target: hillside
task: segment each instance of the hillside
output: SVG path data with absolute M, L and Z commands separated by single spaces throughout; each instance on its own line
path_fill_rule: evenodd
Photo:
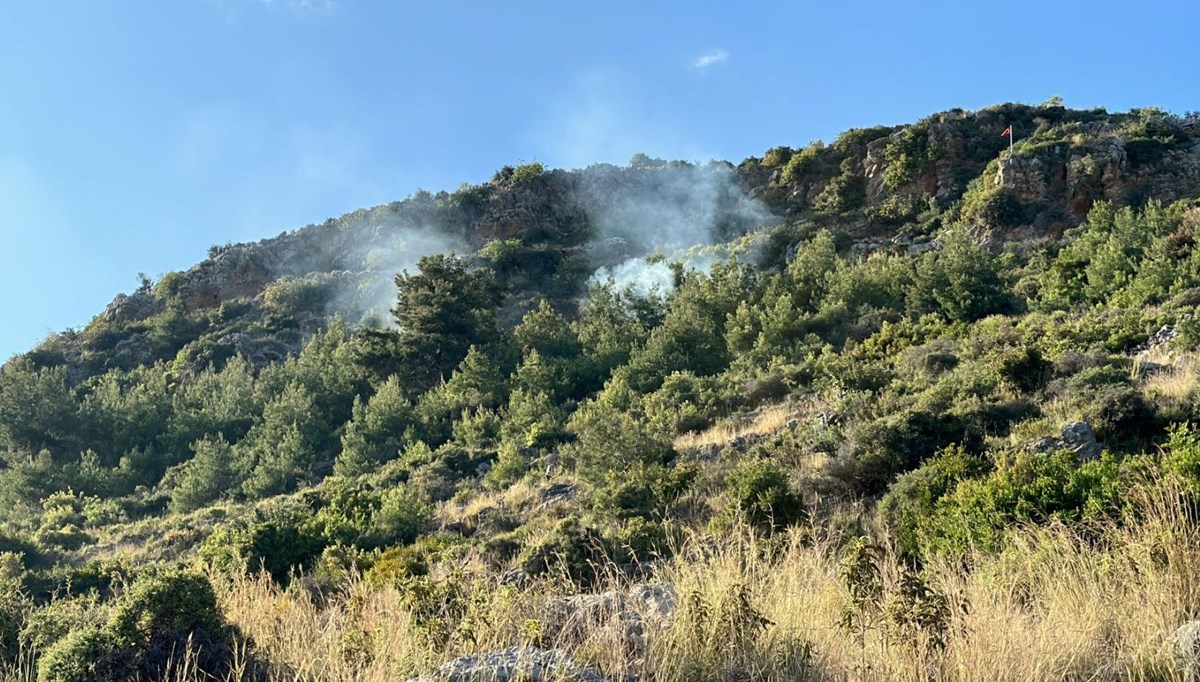
M 1071 110 L 1053 103 L 943 112 L 909 125 L 848 130 L 829 144 L 774 148 L 739 163 L 691 163 L 636 156 L 626 165 L 563 170 L 528 164 L 500 169 L 490 182 L 365 209 L 253 243 L 213 245 L 206 260 L 119 296 L 84 328 L 54 334 L 0 372 L 0 668 L 11 679 L 520 679 L 1172 679 L 1198 668 L 1200 435 L 1189 426 L 1200 416 L 1200 249 L 1200 118 L 1145 109 L 1122 113 Z

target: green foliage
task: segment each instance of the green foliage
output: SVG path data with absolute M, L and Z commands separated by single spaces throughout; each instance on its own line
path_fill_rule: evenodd
M 201 673 L 219 676 L 228 672 L 232 649 L 232 633 L 219 609 L 212 587 L 202 575 L 185 572 L 167 572 L 141 577 L 114 605 L 104 625 L 86 625 L 56 640 L 38 661 L 38 682 L 113 682 L 137 678 L 150 679 L 163 675 L 170 663 L 178 663 L 189 649 L 196 655 L 195 664 Z
M 76 405 L 67 385 L 65 367 L 49 368 L 35 368 L 30 362 L 19 358 L 0 367 L 0 451 L 35 453 L 45 448 L 58 452 L 68 448 L 77 438 Z
M 1150 202 L 1140 212 L 1128 206 L 1118 209 L 1106 202 L 1098 202 L 1089 213 L 1087 221 L 1077 229 L 1071 242 L 1059 252 L 1050 267 L 1041 298 L 1047 306 L 1063 307 L 1081 303 L 1113 302 L 1121 305 L 1138 306 L 1160 302 L 1200 282 L 1200 257 L 1191 247 L 1193 238 L 1190 223 L 1185 221 L 1183 208 L 1179 206 L 1163 207 L 1159 202 Z
M 794 184 L 811 178 L 818 169 L 822 153 L 826 147 L 822 141 L 816 141 L 806 147 L 798 153 L 791 155 L 784 168 L 781 177 L 782 182 L 786 184 Z
M 900 476 L 881 500 L 876 511 L 877 516 L 888 533 L 894 540 L 898 550 L 902 555 L 912 557 L 921 556 L 924 543 L 921 533 L 929 518 L 935 513 L 938 501 L 952 491 L 961 480 L 976 478 L 985 474 L 990 470 L 990 464 L 986 460 L 966 453 L 961 447 L 955 446 L 946 449 L 913 471 Z
M 1135 458 L 1122 459 L 1107 453 L 1100 459 L 1078 464 L 1073 453 L 1064 451 L 1046 455 L 1019 456 L 1011 462 L 1002 464 L 986 477 L 962 480 L 951 493 L 937 503 L 935 513 L 917 522 L 917 533 L 931 552 L 961 554 L 971 547 L 994 550 L 1002 546 L 1006 529 L 1017 522 L 1044 523 L 1053 519 L 1067 522 L 1117 516 L 1123 508 L 1131 486 L 1145 475 L 1146 461 Z
M 45 652 L 54 644 L 74 631 L 102 625 L 105 620 L 105 611 L 98 599 L 98 595 L 93 593 L 85 595 L 60 598 L 40 607 L 32 609 L 20 633 L 20 645 L 25 651 L 36 652 Z
M 663 464 L 674 455 L 670 433 L 654 427 L 646 421 L 598 401 L 589 401 L 573 414 L 566 428 L 576 436 L 576 441 L 564 448 L 564 452 L 580 474 L 593 480 L 600 481 L 611 471 L 623 471 L 640 463 L 651 466 Z
M 855 167 L 851 158 L 846 158 L 841 165 L 842 173 L 831 179 L 813 200 L 813 207 L 819 211 L 832 215 L 839 215 L 862 207 L 866 200 L 866 179 Z
M 908 293 L 908 307 L 919 312 L 939 312 L 952 321 L 974 321 L 990 314 L 1006 312 L 1012 308 L 1011 296 L 1002 278 L 1003 274 L 998 261 L 973 242 L 965 232 L 956 230 L 944 236 L 940 250 L 925 254 L 918 262 L 912 289 Z
M 221 434 L 215 439 L 198 440 L 192 447 L 194 456 L 177 470 L 171 492 L 170 510 L 177 512 L 185 512 L 198 509 L 222 497 L 232 494 L 240 483 L 240 477 L 237 468 L 238 463 L 232 447 L 225 441 Z
M 882 493 L 897 475 L 913 469 L 941 449 L 956 443 L 972 449 L 977 446 L 981 435 L 965 418 L 943 409 L 928 409 L 913 408 L 908 410 L 867 422 L 854 429 L 850 435 L 852 450 L 835 463 L 834 476 L 853 490 L 868 494 Z
M 430 256 L 420 259 L 418 274 L 399 274 L 396 279 L 398 290 L 397 304 L 392 311 L 401 330 L 398 344 L 403 360 L 404 384 L 419 393 L 431 387 L 461 362 L 471 346 L 485 343 L 495 337 L 495 311 L 502 298 L 502 292 L 497 286 L 491 270 L 469 270 L 464 260 L 452 254 Z
M 316 520 L 310 510 L 291 506 L 278 506 L 263 512 L 257 512 L 254 517 L 218 527 L 202 544 L 199 554 L 211 565 L 226 572 L 251 572 L 265 568 L 277 582 L 285 583 L 290 579 L 293 568 L 303 568 L 310 565 L 328 544 L 324 536 L 324 528 Z
M 351 418 L 342 437 L 342 448 L 335 462 L 334 470 L 339 476 L 354 476 L 370 473 L 382 464 L 395 458 L 402 447 L 405 433 L 415 422 L 412 406 L 406 398 L 397 377 L 391 377 L 382 384 L 366 403 L 356 398 Z
M 269 311 L 277 315 L 291 317 L 322 314 L 335 293 L 331 274 L 315 273 L 302 277 L 294 277 L 284 276 L 267 285 L 262 294 L 263 301 Z
M 373 519 L 365 540 L 366 546 L 384 546 L 395 543 L 409 544 L 428 529 L 432 518 L 430 509 L 409 491 L 399 488 L 384 492 L 381 496 L 380 509 Z
M 998 186 L 988 183 L 984 184 L 980 182 L 972 186 L 963 197 L 961 216 L 965 222 L 991 228 L 1011 228 L 1023 224 L 1029 216 L 1028 207 L 1022 204 L 1014 190 L 1008 187 Z
M 918 124 L 904 128 L 889 140 L 885 153 L 887 164 L 884 174 L 884 186 L 890 191 L 894 192 L 915 179 L 928 168 L 937 157 L 936 151 L 929 139 L 928 129 Z
M 767 460 L 746 460 L 731 472 L 726 484 L 731 500 L 731 512 L 753 525 L 761 528 L 778 529 L 803 519 L 804 506 L 800 497 L 792 491 L 787 472 L 774 462 Z
M 582 587 L 594 586 L 603 576 L 603 571 L 613 558 L 613 552 L 609 541 L 600 530 L 581 523 L 577 517 L 569 517 L 558 523 L 551 534 L 535 545 L 527 548 L 518 559 L 527 573 L 534 576 L 554 572 Z

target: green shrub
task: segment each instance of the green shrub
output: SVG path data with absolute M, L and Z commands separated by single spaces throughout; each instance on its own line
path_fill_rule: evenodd
M 226 572 L 254 572 L 264 567 L 278 583 L 287 584 L 294 568 L 308 568 L 329 543 L 325 538 L 323 525 L 317 521 L 309 509 L 290 507 L 278 507 L 258 514 L 253 518 L 219 526 L 200 546 L 200 555 L 211 565 Z
M 919 531 L 927 541 L 927 548 L 934 553 L 961 554 L 973 547 L 985 550 L 996 550 L 1002 547 L 1007 529 L 1017 523 L 1045 523 L 1052 520 L 1075 522 L 1087 519 L 1117 518 L 1123 509 L 1131 487 L 1145 478 L 1152 463 L 1149 459 L 1137 457 L 1119 458 L 1106 452 L 1100 459 L 1079 464 L 1073 452 L 1064 451 L 1045 455 L 1019 456 L 1013 461 L 1002 465 L 986 477 L 962 480 L 952 492 L 937 503 L 936 512 Z
M 727 479 L 727 487 L 731 500 L 731 512 L 742 517 L 749 523 L 760 528 L 777 529 L 799 521 L 803 516 L 804 507 L 801 498 L 791 488 L 787 472 L 775 463 L 767 460 L 748 460 L 740 463 Z
M 855 426 L 850 433 L 851 451 L 838 456 L 832 463 L 831 474 L 850 489 L 861 494 L 878 494 L 884 492 L 896 475 L 913 469 L 942 448 L 958 442 L 972 452 L 980 446 L 981 434 L 963 417 L 942 409 L 911 409 Z
M 11 662 L 17 659 L 22 643 L 20 636 L 26 623 L 27 614 L 31 606 L 27 597 L 19 588 L 19 584 L 16 580 L 5 579 L 0 581 L 0 662 Z
M 51 645 L 38 662 L 38 682 L 115 682 L 133 679 L 160 679 L 171 663 L 180 661 L 191 651 L 199 673 L 219 678 L 228 673 L 232 650 L 233 634 L 220 611 L 211 585 L 201 574 L 176 571 L 143 576 L 117 601 L 104 625 L 88 625 L 72 631 Z
M 38 682 L 115 682 L 134 679 L 137 673 L 135 652 L 119 640 L 113 632 L 100 626 L 94 625 L 70 632 L 41 656 L 38 662 Z
M 412 493 L 405 488 L 396 488 L 383 493 L 380 507 L 364 540 L 364 547 L 379 547 L 396 543 L 409 544 L 428 529 L 432 519 L 430 508 Z
M 519 560 L 526 573 L 533 576 L 539 576 L 547 574 L 559 574 L 581 587 L 590 587 L 597 584 L 611 560 L 612 554 L 609 543 L 602 533 L 594 527 L 582 524 L 577 517 L 571 516 L 559 522 L 551 534 L 535 545 L 526 548 L 521 554 Z
M 54 644 L 70 633 L 91 626 L 97 626 L 103 624 L 105 611 L 98 601 L 98 596 L 95 592 L 85 595 L 56 599 L 41 607 L 31 610 L 27 620 L 20 634 L 21 647 L 30 652 L 46 652 Z
M 831 215 L 835 215 L 863 207 L 866 200 L 866 183 L 865 178 L 844 163 L 842 173 L 831 180 L 813 200 L 813 206 L 818 210 Z
M 899 476 L 880 502 L 876 510 L 877 517 L 894 541 L 897 549 L 903 556 L 918 557 L 922 551 L 922 529 L 934 512 L 939 500 L 954 489 L 960 480 L 979 477 L 990 469 L 989 463 L 982 458 L 968 454 L 960 447 L 949 447 L 913 471 Z

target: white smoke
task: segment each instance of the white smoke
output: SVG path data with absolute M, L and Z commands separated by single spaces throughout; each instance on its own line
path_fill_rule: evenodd
M 601 284 L 610 280 L 620 289 L 627 287 L 644 296 L 653 291 L 669 294 L 675 282 L 669 263 L 678 261 L 687 269 L 706 271 L 727 254 L 717 255 L 711 247 L 775 222 L 768 208 L 740 187 L 731 165 L 715 162 L 700 165 L 681 162 L 668 163 L 639 156 L 632 168 L 620 169 L 610 166 L 596 166 L 583 169 L 578 198 L 589 218 L 594 233 L 590 253 L 597 268 L 588 283 Z
M 674 274 L 667 262 L 660 259 L 651 261 L 641 257 L 628 259 L 612 267 L 601 267 L 590 278 L 589 285 L 602 285 L 611 281 L 618 290 L 631 291 L 641 297 L 645 298 L 655 294 L 667 294 L 674 288 Z
M 435 254 L 453 252 L 463 253 L 468 249 L 463 241 L 427 225 L 421 225 L 386 232 L 380 239 L 364 244 L 362 255 L 362 269 L 353 288 L 343 288 L 332 301 L 332 308 L 346 319 L 375 327 L 389 327 L 395 325 L 391 310 L 396 301 L 396 276 L 408 272 L 416 272 L 420 258 Z

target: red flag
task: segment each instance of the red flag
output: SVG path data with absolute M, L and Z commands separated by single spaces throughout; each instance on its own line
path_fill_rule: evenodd
M 1011 137 L 1012 133 L 1012 129 L 1011 125 L 1008 127 L 1002 132 L 1001 137 Z

